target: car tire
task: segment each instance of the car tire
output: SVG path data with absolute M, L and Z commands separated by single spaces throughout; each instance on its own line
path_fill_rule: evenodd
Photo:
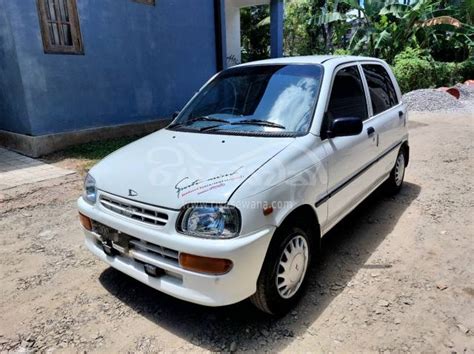
M 390 174 L 389 179 L 385 182 L 385 186 L 386 190 L 389 195 L 394 195 L 400 192 L 403 185 L 406 167 L 407 155 L 406 157 L 405 149 L 402 147 L 399 152 L 394 166 Z
M 275 233 L 264 261 L 264 263 L 257 282 L 257 290 L 255 294 L 250 297 L 251 302 L 262 311 L 275 316 L 281 316 L 287 313 L 298 301 L 303 293 L 307 283 L 308 271 L 311 263 L 312 243 L 309 236 L 309 233 L 302 228 L 288 225 L 282 225 Z

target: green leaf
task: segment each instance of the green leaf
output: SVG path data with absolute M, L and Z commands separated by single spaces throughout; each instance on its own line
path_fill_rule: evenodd
M 392 39 L 391 33 L 389 33 L 386 29 L 379 34 L 375 44 L 375 49 L 380 49 L 385 46 L 389 46 Z
M 266 17 L 257 24 L 257 27 L 262 27 L 268 25 L 270 25 L 271 21 L 271 20 L 270 16 L 268 16 Z
M 348 4 L 351 8 L 356 9 L 363 11 L 364 9 L 364 7 L 359 5 L 357 0 L 340 0 L 341 4 L 342 3 Z
M 410 8 L 408 5 L 400 4 L 396 3 L 398 4 L 391 4 L 384 7 L 380 10 L 379 15 L 392 15 L 396 17 L 397 18 L 402 18 L 403 16 Z

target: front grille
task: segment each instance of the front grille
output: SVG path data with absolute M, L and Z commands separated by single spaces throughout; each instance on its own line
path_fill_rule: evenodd
M 112 228 L 96 221 L 93 221 L 93 231 L 99 238 L 97 241 L 99 245 L 108 244 L 123 255 L 133 258 L 138 261 L 145 263 L 153 263 L 153 260 L 158 260 L 176 266 L 179 264 L 179 252 L 175 250 L 164 247 L 129 235 Z
M 132 249 L 143 252 L 160 257 L 171 262 L 178 263 L 179 259 L 179 254 L 177 251 L 157 245 L 141 240 L 133 239 L 129 241 Z
M 105 208 L 116 213 L 134 220 L 149 224 L 160 226 L 164 226 L 168 221 L 168 215 L 154 207 L 148 205 L 144 205 L 140 203 L 125 201 L 122 199 L 115 198 L 108 195 L 101 195 L 99 199 L 101 205 Z

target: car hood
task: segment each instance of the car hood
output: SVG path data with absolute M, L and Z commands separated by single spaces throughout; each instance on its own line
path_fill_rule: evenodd
M 178 209 L 189 203 L 226 203 L 234 191 L 254 172 L 288 146 L 295 138 L 279 138 L 204 134 L 172 131 L 163 129 L 114 152 L 91 169 L 90 173 L 95 179 L 99 190 L 145 203 L 174 209 Z

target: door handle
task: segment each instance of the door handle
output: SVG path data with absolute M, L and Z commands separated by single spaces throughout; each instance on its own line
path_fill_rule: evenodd
M 373 127 L 369 127 L 367 130 L 367 133 L 369 137 L 373 135 L 375 133 L 375 129 Z
M 399 111 L 398 114 L 400 119 L 404 116 L 404 112 L 403 111 Z

